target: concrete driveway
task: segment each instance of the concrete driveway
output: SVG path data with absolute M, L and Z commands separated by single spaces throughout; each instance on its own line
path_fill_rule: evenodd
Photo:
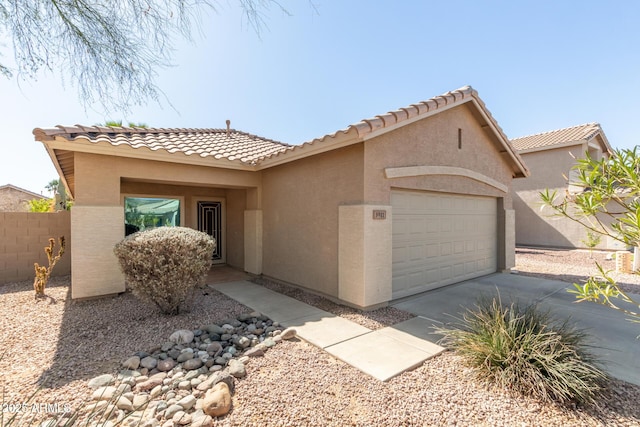
M 592 350 L 606 363 L 604 368 L 613 376 L 640 386 L 640 340 L 635 339 L 640 333 L 640 324 L 631 322 L 621 313 L 595 303 L 575 303 L 575 296 L 566 291 L 573 286 L 566 282 L 547 280 L 507 273 L 498 273 L 440 288 L 394 302 L 393 306 L 429 320 L 435 326 L 456 324 L 466 309 L 473 307 L 480 295 L 492 296 L 498 293 L 504 303 L 519 301 L 524 304 L 535 302 L 543 309 L 548 309 L 559 318 L 570 318 L 581 328 L 586 329 L 593 339 L 591 344 L 598 346 Z M 431 331 L 427 339 L 437 342 L 440 336 Z M 633 310 L 634 306 L 627 306 Z

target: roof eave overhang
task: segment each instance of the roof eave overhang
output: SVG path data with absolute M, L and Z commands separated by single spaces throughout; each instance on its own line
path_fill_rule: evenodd
M 244 163 L 238 160 L 217 159 L 210 156 L 204 157 L 197 155 L 189 155 L 182 153 L 173 153 L 163 150 L 151 150 L 147 148 L 135 148 L 125 145 L 114 145 L 104 142 L 92 142 L 80 139 L 70 140 L 63 137 L 56 137 L 53 139 L 49 139 L 42 141 L 58 168 L 57 161 L 53 152 L 56 149 L 69 151 L 128 158 L 144 160 L 186 164 L 199 166 L 214 167 L 237 170 L 252 171 L 257 170 L 256 166 Z
M 518 153 L 512 146 L 509 140 L 483 105 L 474 95 L 473 97 L 469 99 L 481 115 L 489 128 L 499 141 L 505 151 L 502 153 L 508 157 L 514 167 L 513 172 L 513 178 L 523 178 L 528 177 L 530 173 L 523 160 Z
M 608 140 L 606 136 L 602 130 L 600 130 L 600 131 L 596 133 L 592 139 L 592 140 L 596 140 L 598 136 L 599 136 L 602 142 L 601 147 L 602 151 L 607 153 L 610 155 L 612 155 L 614 151 Z
M 74 200 L 75 195 L 73 193 L 69 184 L 56 155 L 53 147 L 49 146 L 48 143 L 52 140 L 41 141 L 48 154 L 51 159 L 58 174 L 65 188 L 67 194 Z

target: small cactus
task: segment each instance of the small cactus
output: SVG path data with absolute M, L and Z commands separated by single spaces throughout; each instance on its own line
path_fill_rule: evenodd
M 53 251 L 55 244 L 55 239 L 51 238 L 49 240 L 49 245 L 44 248 L 48 261 L 48 267 L 40 266 L 37 262 L 33 264 L 35 269 L 34 288 L 36 297 L 44 296 L 44 291 L 53 269 L 55 265 L 65 252 L 65 239 L 63 235 L 59 240 L 60 247 L 57 255 L 53 256 Z

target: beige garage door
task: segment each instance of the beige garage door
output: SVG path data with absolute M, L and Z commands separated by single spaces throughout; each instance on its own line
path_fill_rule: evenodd
M 497 200 L 493 198 L 441 193 L 435 193 L 404 191 L 394 191 L 391 195 L 391 202 L 393 209 L 393 298 L 399 298 L 468 279 L 492 273 L 497 270 Z

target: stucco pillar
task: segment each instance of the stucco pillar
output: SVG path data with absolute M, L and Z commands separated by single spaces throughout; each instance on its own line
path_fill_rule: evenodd
M 366 308 L 386 303 L 391 300 L 392 292 L 392 229 L 391 206 L 383 205 L 346 205 L 339 207 L 339 246 L 338 250 L 339 282 L 339 299 L 359 307 Z
M 244 270 L 249 273 L 256 274 L 262 274 L 262 248 L 263 226 L 263 221 L 262 210 L 244 210 Z
M 515 209 L 504 209 L 503 199 L 498 199 L 498 251 L 497 253 L 498 271 L 508 271 L 514 267 L 515 267 L 515 250 L 516 246 L 515 223 Z
M 120 206 L 76 206 L 71 209 L 71 241 L 73 249 L 71 253 L 72 273 L 72 299 L 86 298 L 125 292 L 125 287 L 124 277 L 120 270 L 118 261 L 113 252 L 114 245 L 124 238 L 124 209 Z

